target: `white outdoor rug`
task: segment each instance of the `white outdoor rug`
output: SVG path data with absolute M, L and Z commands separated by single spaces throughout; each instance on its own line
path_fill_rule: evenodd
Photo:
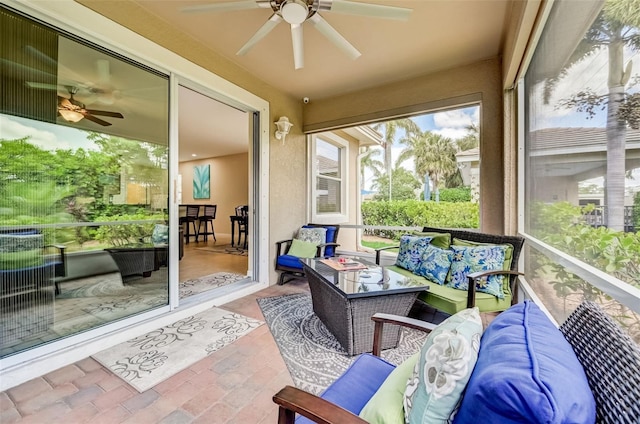
M 147 390 L 212 353 L 221 349 L 264 323 L 260 321 L 215 307 L 198 314 L 181 320 L 93 355 L 93 358 L 105 366 L 140 392 Z

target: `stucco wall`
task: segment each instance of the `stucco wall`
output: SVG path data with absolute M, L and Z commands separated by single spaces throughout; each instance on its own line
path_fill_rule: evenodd
M 249 161 L 248 154 L 241 154 L 184 162 L 179 164 L 179 172 L 182 177 L 182 204 L 217 204 L 216 218 L 214 222 L 214 227 L 216 234 L 230 234 L 231 229 L 229 216 L 235 215 L 235 206 L 248 204 L 248 173 Z M 193 199 L 193 166 L 198 165 L 205 165 L 210 164 L 210 199 Z
M 481 162 L 480 167 L 481 231 L 503 233 L 504 200 L 503 143 L 502 83 L 500 59 L 496 58 L 461 67 L 346 95 L 321 100 L 305 105 L 304 112 L 305 131 L 313 132 L 371 122 L 391 117 L 417 114 L 422 112 L 474 103 L 481 103 L 480 142 Z

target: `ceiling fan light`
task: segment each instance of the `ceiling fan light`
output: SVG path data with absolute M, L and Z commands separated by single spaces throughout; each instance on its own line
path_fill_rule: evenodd
M 79 112 L 63 109 L 59 109 L 59 112 L 63 119 L 69 122 L 73 122 L 74 123 L 78 122 L 83 119 L 84 115 Z
M 300 0 L 288 0 L 283 3 L 280 10 L 282 17 L 287 23 L 292 24 L 299 24 L 303 23 L 306 19 L 309 12 L 308 7 L 306 1 Z

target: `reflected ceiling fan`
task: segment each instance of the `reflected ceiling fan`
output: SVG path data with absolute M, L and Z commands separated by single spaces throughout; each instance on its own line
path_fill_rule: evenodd
M 261 8 L 270 9 L 274 12 L 267 21 L 245 44 L 236 54 L 244 55 L 257 43 L 273 30 L 280 23 L 284 21 L 291 26 L 294 62 L 295 69 L 304 68 L 303 30 L 301 25 L 307 21 L 352 59 L 357 58 L 362 54 L 323 18 L 318 12 L 322 11 L 398 20 L 408 20 L 412 9 L 342 0 L 243 0 L 245 1 L 225 2 L 185 7 L 180 10 L 184 12 L 196 13 L 201 12 L 221 12 Z
M 58 112 L 62 118 L 69 122 L 78 122 L 83 119 L 86 119 L 103 126 L 109 126 L 113 124 L 96 117 L 95 115 L 117 118 L 125 118 L 122 114 L 118 112 L 105 111 L 101 110 L 86 109 L 84 104 L 74 99 L 74 95 L 79 90 L 75 87 L 68 86 L 67 89 L 70 95 L 69 99 L 58 95 L 58 104 L 57 106 Z

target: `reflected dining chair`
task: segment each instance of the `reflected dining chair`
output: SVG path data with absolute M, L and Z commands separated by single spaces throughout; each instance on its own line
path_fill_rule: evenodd
M 213 237 L 214 241 L 217 241 L 214 230 L 213 222 L 216 217 L 217 205 L 205 205 L 203 214 L 198 217 L 198 234 L 196 240 L 197 242 L 200 235 L 204 235 L 204 240 L 208 242 L 208 236 L 210 233 Z M 201 228 L 204 223 L 204 232 Z M 210 225 L 210 231 L 208 230 Z
M 198 220 L 200 207 L 199 205 L 186 205 L 186 216 L 180 217 L 179 221 L 180 225 L 186 224 L 185 233 L 184 231 L 185 239 L 185 243 L 188 244 L 190 236 L 194 236 L 197 243 L 198 239 L 198 230 L 196 224 Z M 193 233 L 192 235 L 189 228 L 193 228 Z

